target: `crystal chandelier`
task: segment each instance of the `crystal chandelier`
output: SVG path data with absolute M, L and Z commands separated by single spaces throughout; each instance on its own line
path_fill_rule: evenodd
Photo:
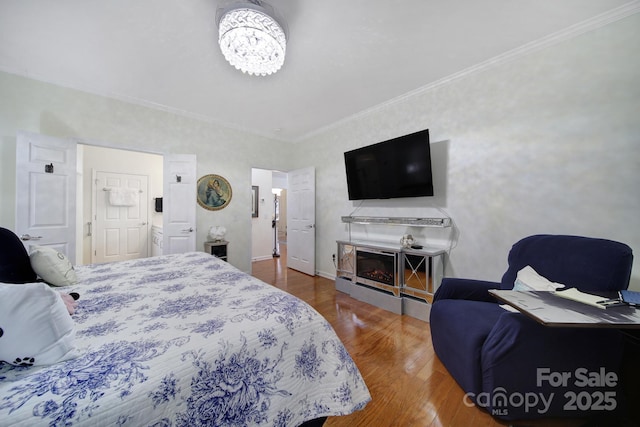
M 277 72 L 282 66 L 284 62 L 286 49 L 286 36 L 282 25 L 273 17 L 275 10 L 260 0 L 237 1 L 233 6 L 218 10 L 219 44 L 222 52 L 226 60 L 237 69 L 245 73 L 264 76 Z

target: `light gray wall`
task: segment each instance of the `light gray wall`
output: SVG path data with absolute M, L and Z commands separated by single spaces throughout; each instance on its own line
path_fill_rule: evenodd
M 450 230 L 396 228 L 385 231 L 398 238 L 407 231 L 417 233 L 422 241 L 440 243 L 451 234 L 456 240 L 446 267 L 446 275 L 499 281 L 506 267 L 506 256 L 512 244 L 521 238 L 536 233 L 571 234 L 608 238 L 628 243 L 640 256 L 640 49 L 640 15 L 635 15 L 596 30 L 412 95 L 335 126 L 299 144 L 294 163 L 299 167 L 315 164 L 317 187 L 317 269 L 329 276 L 335 272 L 331 256 L 336 252 L 335 240 L 347 237 L 347 229 L 339 217 L 353 213 L 383 216 L 407 213 L 418 216 L 441 216 L 444 209 L 453 219 L 456 226 Z M 426 128 L 430 129 L 433 155 L 436 196 L 432 198 L 355 202 L 348 202 L 343 157 L 345 151 Z M 632 287 L 640 290 L 640 272 L 636 264 L 632 276 Z
M 229 243 L 229 261 L 241 270 L 249 271 L 251 259 L 251 167 L 285 170 L 291 169 L 288 156 L 281 156 L 288 151 L 289 144 L 252 135 L 222 126 L 82 92 L 0 72 L 0 193 L 2 200 L 0 207 L 0 225 L 13 230 L 15 225 L 15 144 L 17 130 L 24 130 L 59 137 L 79 138 L 85 141 L 99 141 L 112 147 L 167 154 L 197 154 L 197 176 L 213 173 L 226 177 L 233 189 L 233 199 L 225 209 L 218 211 L 209 211 L 197 206 L 197 249 L 201 251 L 209 229 L 213 224 L 226 226 Z

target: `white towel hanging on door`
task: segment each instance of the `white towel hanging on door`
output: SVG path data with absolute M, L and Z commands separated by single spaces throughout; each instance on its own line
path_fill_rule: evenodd
M 113 206 L 136 206 L 138 202 L 139 196 L 139 190 L 132 188 L 122 188 L 112 187 L 108 189 L 109 193 L 109 203 Z

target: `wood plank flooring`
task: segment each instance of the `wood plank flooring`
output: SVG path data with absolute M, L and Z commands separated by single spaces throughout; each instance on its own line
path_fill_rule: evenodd
M 398 315 L 354 299 L 343 293 L 335 290 L 334 281 L 319 277 L 312 277 L 286 268 L 286 245 L 281 245 L 281 257 L 252 263 L 252 273 L 255 277 L 297 296 L 311 305 L 330 322 L 362 373 L 373 399 L 362 411 L 346 416 L 328 418 L 325 427 L 374 427 L 394 426 L 411 427 L 434 426 L 454 427 L 459 426 L 502 426 L 510 424 L 495 419 L 486 412 L 476 407 L 468 407 L 463 402 L 464 393 L 437 358 L 432 348 L 429 323 L 406 316 Z M 579 426 L 580 422 L 567 420 L 551 421 L 547 420 L 518 424 L 522 426 Z

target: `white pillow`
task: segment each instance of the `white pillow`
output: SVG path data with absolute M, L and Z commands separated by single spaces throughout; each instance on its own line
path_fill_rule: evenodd
M 517 272 L 517 277 L 514 284 L 513 290 L 520 291 L 554 291 L 565 286 L 565 285 L 550 281 L 536 272 L 531 266 L 527 266 Z
M 23 284 L 8 284 L 0 283 L 0 359 L 10 364 L 21 366 L 47 365 L 77 357 L 75 350 L 75 324 L 68 312 L 64 302 L 57 292 L 43 282 Z
M 77 283 L 76 273 L 71 263 L 65 255 L 52 248 L 43 246 L 32 246 L 30 252 L 30 260 L 32 268 L 41 279 L 50 284 L 56 286 L 65 286 Z

